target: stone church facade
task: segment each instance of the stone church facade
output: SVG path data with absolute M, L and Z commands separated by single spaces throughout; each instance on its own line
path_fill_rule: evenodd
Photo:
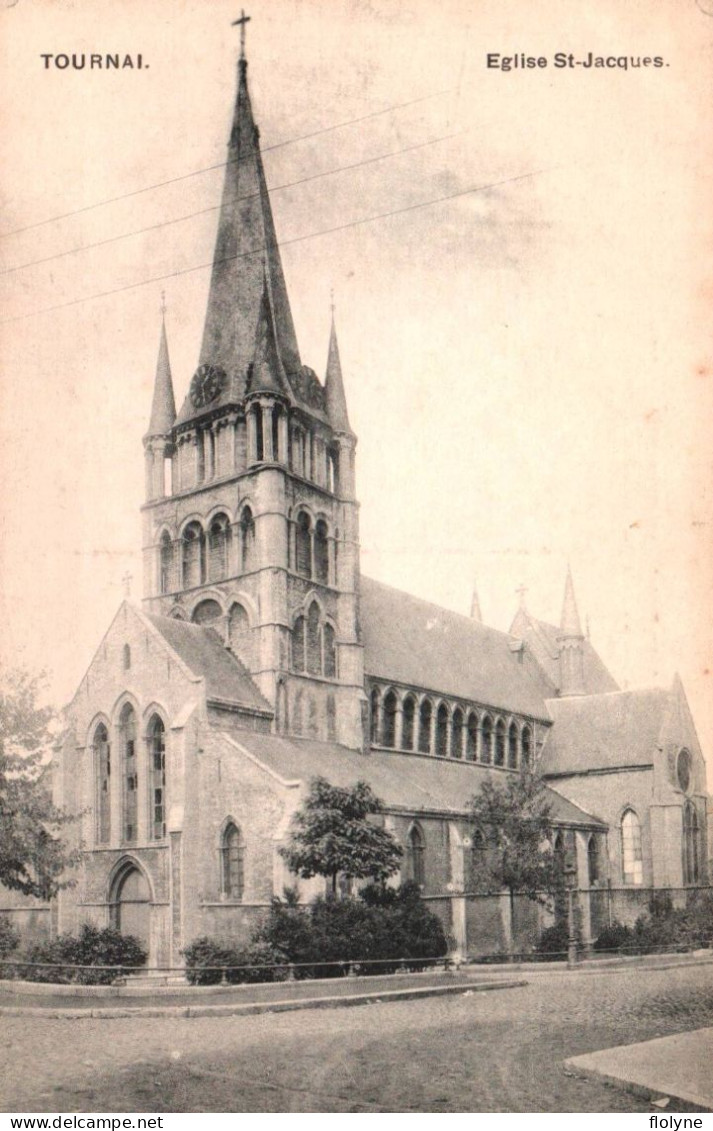
M 72 931 L 85 921 L 114 925 L 147 940 L 151 966 L 180 966 L 182 947 L 201 934 L 244 937 L 286 883 L 294 883 L 278 852 L 310 780 L 319 773 L 338 786 L 366 779 L 385 804 L 385 821 L 404 848 L 402 875 L 414 878 L 445 923 L 455 948 L 474 953 L 533 942 L 541 915 L 533 905 L 518 905 L 515 922 L 498 897 L 470 898 L 481 840 L 468 818 L 469 802 L 484 781 L 535 767 L 547 778 L 560 852 L 575 876 L 585 938 L 596 933 L 608 916 L 630 917 L 644 909 L 643 895 L 653 887 L 680 891 L 706 882 L 706 768 L 680 681 L 667 690 L 620 691 L 581 629 L 571 576 L 567 577 L 561 625 L 551 627 L 520 608 L 508 634 L 483 625 L 477 611 L 463 617 L 361 576 L 355 472 L 356 438 L 351 428 L 334 322 L 323 382 L 300 358 L 248 90 L 246 61 L 242 57 L 206 317 L 197 368 L 182 406 L 176 409 L 166 327 L 162 325 L 150 425 L 144 439 L 147 496 L 143 509 L 144 601 L 121 604 L 68 709 L 69 735 L 54 767 L 57 802 L 82 816 L 75 830 L 85 849 L 78 884 L 61 894 L 54 909 L 55 929 Z M 305 899 L 320 885 L 301 882 Z

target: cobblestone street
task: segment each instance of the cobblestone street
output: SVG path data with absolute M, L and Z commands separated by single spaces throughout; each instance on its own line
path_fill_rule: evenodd
M 648 1103 L 607 1086 L 565 1073 L 561 1062 L 567 1057 L 619 1044 L 631 1043 L 713 1024 L 712 965 L 659 970 L 640 968 L 592 974 L 528 973 L 529 985 L 503 992 L 244 1018 L 133 1018 L 70 1020 L 23 1016 L 2 1018 L 4 1041 L 2 1104 L 3 1111 L 115 1112 L 293 1112 L 649 1111 Z

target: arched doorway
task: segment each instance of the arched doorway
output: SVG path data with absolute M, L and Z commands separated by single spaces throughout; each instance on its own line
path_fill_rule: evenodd
M 112 886 L 113 892 L 111 900 L 112 925 L 124 935 L 130 935 L 139 939 L 148 952 L 150 945 L 150 918 L 151 894 L 148 882 L 143 872 L 133 864 L 128 864 L 119 873 Z

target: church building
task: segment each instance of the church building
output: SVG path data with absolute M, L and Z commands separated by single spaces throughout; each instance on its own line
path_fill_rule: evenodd
M 294 813 L 316 774 L 342 787 L 365 779 L 385 805 L 385 821 L 403 847 L 402 876 L 415 879 L 461 953 L 481 953 L 534 943 L 543 913 L 532 903 L 507 912 L 500 897 L 471 895 L 483 837 L 469 819 L 469 802 L 484 782 L 534 767 L 547 779 L 559 851 L 576 885 L 585 941 L 612 918 L 631 920 L 645 910 L 652 888 L 682 889 L 707 883 L 705 764 L 682 686 L 622 692 L 582 631 L 571 575 L 566 578 L 561 624 L 550 626 L 520 608 L 507 634 L 482 624 L 476 604 L 471 616 L 456 614 L 361 575 L 355 451 L 334 318 L 322 377 L 301 360 L 242 56 L 202 341 L 185 400 L 176 408 L 166 325 L 161 326 L 154 392 L 144 446 L 147 496 L 143 507 L 144 602 L 121 604 L 68 708 L 69 733 L 55 765 L 56 801 L 81 816 L 74 832 L 85 848 L 76 886 L 62 892 L 54 908 L 55 929 L 68 932 L 89 921 L 143 937 L 152 966 L 180 966 L 182 948 L 200 935 L 246 938 L 275 895 L 294 882 L 279 854 Z M 298 885 L 305 900 L 321 888 L 312 881 Z

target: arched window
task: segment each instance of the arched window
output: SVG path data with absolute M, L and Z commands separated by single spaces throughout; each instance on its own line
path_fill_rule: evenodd
M 518 729 L 517 725 L 514 721 L 510 723 L 508 734 L 508 767 L 516 770 L 518 758 Z
M 338 491 L 338 449 L 329 449 L 327 459 L 327 487 L 330 492 L 335 493 Z
M 639 819 L 632 809 L 627 809 L 623 815 L 621 821 L 622 863 L 623 880 L 625 884 L 641 885 L 643 881 L 643 872 L 641 830 Z
M 372 745 L 378 743 L 379 729 L 379 721 L 380 693 L 378 688 L 374 687 L 371 692 L 370 699 L 370 741 Z
M 446 757 L 448 752 L 449 712 L 445 704 L 440 704 L 437 711 L 436 722 L 436 736 L 435 751 L 437 756 L 442 757 Z
M 279 462 L 284 458 L 284 454 L 280 450 L 280 418 L 282 414 L 282 410 L 279 405 L 275 405 L 272 410 L 271 418 L 272 438 L 272 456 L 273 460 Z
M 163 839 L 166 835 L 166 792 L 165 749 L 165 730 L 164 723 L 158 715 L 152 715 L 147 730 L 148 765 L 150 781 L 151 838 L 155 840 Z
M 209 532 L 209 576 L 211 580 L 221 580 L 228 576 L 229 566 L 230 525 L 228 517 L 223 514 L 215 517 L 211 522 Z
M 492 759 L 493 724 L 490 716 L 486 715 L 482 718 L 481 729 L 481 761 L 486 764 L 490 764 Z
M 307 670 L 309 674 L 318 675 L 322 674 L 321 637 L 321 624 L 320 609 L 316 602 L 313 602 L 308 610 L 307 619 L 307 631 L 306 650 Z
M 305 672 L 305 618 L 301 616 L 296 619 L 292 633 L 292 667 L 295 672 Z
M 588 879 L 590 887 L 595 885 L 599 880 L 600 876 L 598 842 L 596 834 L 592 834 L 589 838 L 587 846 L 588 874 Z
M 506 730 L 504 720 L 498 719 L 495 730 L 495 750 L 494 765 L 503 767 L 505 763 L 505 738 Z
M 683 811 L 683 848 L 684 884 L 697 884 L 700 878 L 699 855 L 699 825 L 697 811 L 693 803 L 688 800 Z
M 324 675 L 328 678 L 336 678 L 337 673 L 336 666 L 336 650 L 335 633 L 333 628 L 330 624 L 325 624 L 323 632 L 324 652 Z
M 415 699 L 412 695 L 408 695 L 404 700 L 402 707 L 402 736 L 401 747 L 403 750 L 412 751 L 414 747 L 414 737 L 415 725 L 416 703 Z
M 199 523 L 193 522 L 188 525 L 182 534 L 182 570 L 183 588 L 192 588 L 201 585 L 204 580 L 204 538 L 203 531 Z
M 129 670 L 131 667 L 131 650 L 129 644 L 124 644 L 122 651 L 122 666 L 124 670 Z
M 219 621 L 223 614 L 220 604 L 216 601 L 212 599 L 207 599 L 202 601 L 197 605 L 192 614 L 192 622 L 203 627 L 209 627 L 216 624 Z
M 160 545 L 160 582 L 159 587 L 162 594 L 168 593 L 172 587 L 173 563 L 173 547 L 171 538 L 169 533 L 165 531 L 161 536 Z
M 222 869 L 221 884 L 222 893 L 227 899 L 236 900 L 242 900 L 244 888 L 244 847 L 240 829 L 231 821 L 226 827 L 222 835 L 221 852 Z
M 137 826 L 138 808 L 138 783 L 136 739 L 137 735 L 135 710 L 128 702 L 122 709 L 119 719 L 119 728 L 122 752 L 123 806 L 123 841 L 128 842 L 136 841 L 138 832 Z
M 384 698 L 383 708 L 382 727 L 382 745 L 386 747 L 393 748 L 396 742 L 396 723 L 398 703 L 396 693 L 391 689 Z
M 252 512 L 249 506 L 245 506 L 242 512 L 240 522 L 240 544 L 241 572 L 246 573 L 254 568 L 255 528 L 255 524 Z
M 685 793 L 688 791 L 691 780 L 691 756 L 688 750 L 682 749 L 678 755 L 676 765 L 676 775 L 679 788 Z
M 96 801 L 95 806 L 95 833 L 97 844 L 108 844 L 111 837 L 111 771 L 110 748 L 108 733 L 106 726 L 100 722 L 94 733 L 93 744 Z
M 521 744 L 521 764 L 524 769 L 531 768 L 532 746 L 532 731 L 528 724 L 523 726 L 520 738 Z
M 428 753 L 431 751 L 431 733 L 432 711 L 432 705 L 430 700 L 426 698 L 421 703 L 419 714 L 419 725 L 418 748 L 419 752 Z
M 255 431 L 256 459 L 258 462 L 265 460 L 265 452 L 262 409 L 260 405 L 255 405 L 253 409 L 254 423 Z
M 415 825 L 410 829 L 408 836 L 408 846 L 407 850 L 409 878 L 421 887 L 425 886 L 425 846 L 423 834 L 419 826 Z
M 468 716 L 467 725 L 466 760 L 475 762 L 477 758 L 478 722 L 477 715 L 471 711 Z
M 453 713 L 451 727 L 451 757 L 458 759 L 462 759 L 463 755 L 463 738 L 464 718 L 462 710 L 457 706 Z
M 302 510 L 297 517 L 295 532 L 295 558 L 296 572 L 305 577 L 310 578 L 312 574 L 311 529 L 311 521 L 309 515 Z
M 246 667 L 251 668 L 253 664 L 252 632 L 247 612 L 240 603 L 234 603 L 230 608 L 228 620 L 228 638 L 230 648 Z
M 329 553 L 328 530 L 325 520 L 319 520 L 316 525 L 315 529 L 314 546 L 314 556 L 315 574 L 317 581 L 327 584 L 329 583 Z

